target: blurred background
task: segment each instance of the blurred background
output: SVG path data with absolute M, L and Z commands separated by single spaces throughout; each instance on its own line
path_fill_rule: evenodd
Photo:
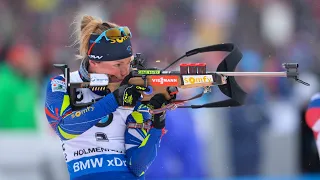
M 311 96 L 319 90 L 320 14 L 320 1 L 316 0 L 172 0 L 168 1 L 154 0 L 99 0 L 19 0 L 0 0 L 0 180 L 67 180 L 68 176 L 60 142 L 47 123 L 44 112 L 45 86 L 50 77 L 61 73 L 53 68 L 52 63 L 67 63 L 72 70 L 77 70 L 80 62 L 76 60 L 77 46 L 71 46 L 75 38 L 74 30 L 76 18 L 86 14 L 119 24 L 129 26 L 133 33 L 133 51 L 143 53 L 150 67 L 156 66 L 162 68 L 189 50 L 203 46 L 228 42 L 237 44 L 244 56 L 236 70 L 241 71 L 283 71 L 282 62 L 299 62 L 300 78 L 310 83 L 309 87 L 284 78 L 255 78 L 249 77 L 237 78 L 240 85 L 249 95 L 245 106 L 234 108 L 200 109 L 196 110 L 182 109 L 168 112 L 167 123 L 168 132 L 163 138 L 158 156 L 146 174 L 147 179 L 224 179 L 233 180 L 280 179 L 311 180 L 320 178 L 320 164 L 312 133 L 305 124 L 304 119 L 305 108 Z M 214 71 L 226 54 L 217 52 L 197 55 L 184 62 L 206 62 L 209 70 Z M 215 87 L 211 93 L 190 103 L 197 104 L 224 99 L 223 95 Z M 191 96 L 200 90 L 181 91 L 180 96 Z

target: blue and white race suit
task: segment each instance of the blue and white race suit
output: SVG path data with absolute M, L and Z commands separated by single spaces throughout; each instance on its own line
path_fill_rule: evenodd
M 50 124 L 62 141 L 62 147 L 71 180 L 86 180 L 127 179 L 144 179 L 144 174 L 153 161 L 157 154 L 162 134 L 162 130 L 153 128 L 148 132 L 144 129 L 127 128 L 127 123 L 144 123 L 152 117 L 148 112 L 138 112 L 139 109 L 148 109 L 145 105 L 138 105 L 134 108 L 119 107 L 113 94 L 111 93 L 107 95 L 92 105 L 77 111 L 72 111 L 70 104 L 70 98 L 67 92 L 66 84 L 62 75 L 51 79 L 47 86 L 47 90 L 45 106 L 45 113 Z M 92 100 L 101 97 L 89 89 L 79 88 L 77 91 L 77 102 L 82 103 L 92 102 Z M 70 82 L 82 82 L 78 71 L 70 73 Z

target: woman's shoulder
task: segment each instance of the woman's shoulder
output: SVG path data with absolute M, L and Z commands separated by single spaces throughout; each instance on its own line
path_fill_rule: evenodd
M 59 92 L 66 93 L 67 91 L 67 82 L 66 84 L 64 74 L 61 74 L 57 75 L 53 75 L 48 78 L 47 87 L 47 94 L 50 93 L 54 93 Z M 70 82 L 81 82 L 81 78 L 78 72 L 79 71 L 74 71 L 70 73 Z
M 51 84 L 56 82 L 61 83 L 62 80 L 64 83 L 65 79 L 64 74 L 60 74 L 58 75 L 52 75 L 49 79 L 48 83 Z M 74 72 L 70 72 L 70 82 L 76 82 L 81 81 L 81 78 L 78 72 L 79 71 L 72 71 Z

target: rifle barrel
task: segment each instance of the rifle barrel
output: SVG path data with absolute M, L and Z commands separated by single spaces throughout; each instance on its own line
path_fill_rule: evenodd
M 248 76 L 265 77 L 287 77 L 287 72 L 214 72 L 217 74 L 227 76 Z

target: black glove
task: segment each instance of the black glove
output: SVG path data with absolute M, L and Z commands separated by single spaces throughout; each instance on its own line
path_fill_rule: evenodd
M 126 84 L 121 86 L 116 90 L 113 93 L 120 107 L 121 106 L 135 106 L 137 102 L 141 97 L 141 93 L 138 91 L 148 91 L 150 90 L 146 87 L 137 85 Z
M 147 106 L 151 109 L 156 109 L 160 108 L 165 105 L 168 104 L 168 100 L 166 100 L 165 96 L 162 94 L 155 94 L 150 100 Z M 165 112 L 161 113 L 152 115 L 153 127 L 157 129 L 163 129 L 165 126 Z

